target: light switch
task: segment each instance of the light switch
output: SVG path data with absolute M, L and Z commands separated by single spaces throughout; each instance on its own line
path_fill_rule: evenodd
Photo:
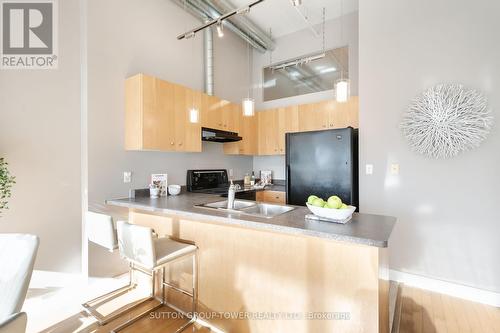
M 400 168 L 399 164 L 393 163 L 390 167 L 390 171 L 392 175 L 397 175 L 399 174 L 399 170 Z
M 123 173 L 123 182 L 126 183 L 131 183 L 132 177 L 132 172 L 128 171 L 127 171 Z
M 366 175 L 372 175 L 373 173 L 373 165 L 371 164 L 366 164 Z

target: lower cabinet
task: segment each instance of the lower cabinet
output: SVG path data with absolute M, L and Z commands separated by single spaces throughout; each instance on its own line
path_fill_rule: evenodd
M 263 191 L 260 191 L 256 193 L 256 201 L 270 203 L 286 204 L 286 194 L 285 192 L 277 191 L 272 191 L 267 190 Z

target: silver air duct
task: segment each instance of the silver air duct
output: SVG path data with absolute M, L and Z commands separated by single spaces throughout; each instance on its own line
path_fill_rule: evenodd
M 230 19 L 224 21 L 224 26 L 233 32 L 261 53 L 264 53 L 268 50 L 273 50 L 275 46 L 273 41 L 255 25 L 247 19 L 239 15 L 238 15 L 234 22 Z M 214 20 L 221 16 L 225 12 L 227 7 L 222 8 L 223 5 L 230 5 L 226 0 L 222 5 L 220 1 L 216 9 L 215 7 L 215 3 L 209 0 L 173 0 L 176 4 L 185 9 L 204 23 L 207 19 Z

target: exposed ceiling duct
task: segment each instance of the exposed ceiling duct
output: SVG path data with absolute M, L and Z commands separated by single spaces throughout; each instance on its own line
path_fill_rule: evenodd
M 224 27 L 226 27 L 248 43 L 258 51 L 263 53 L 269 50 L 274 50 L 275 44 L 269 36 L 247 18 L 241 15 L 237 15 L 223 21 Z M 225 0 L 172 0 L 177 4 L 205 23 L 207 19 L 210 20 L 215 20 L 226 13 L 234 10 L 235 8 L 229 1 Z

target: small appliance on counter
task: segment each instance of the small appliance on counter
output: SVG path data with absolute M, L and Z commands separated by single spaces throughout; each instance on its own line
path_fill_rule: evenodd
M 199 193 L 216 194 L 225 197 L 227 196 L 230 184 L 227 171 L 226 169 L 215 169 L 209 170 L 188 170 L 186 183 L 187 185 L 187 191 L 192 192 Z M 235 192 L 235 199 L 256 200 L 256 191 L 253 189 L 246 189 L 244 188 Z

